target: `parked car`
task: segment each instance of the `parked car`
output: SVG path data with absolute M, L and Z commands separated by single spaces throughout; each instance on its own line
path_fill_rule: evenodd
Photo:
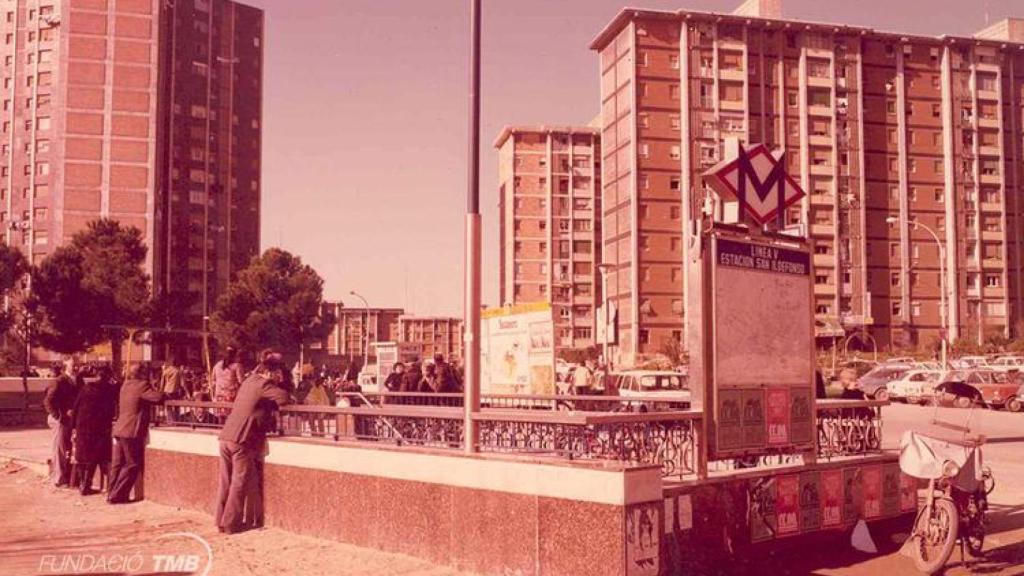
M 686 377 L 682 373 L 667 371 L 633 370 L 615 374 L 615 387 L 620 397 L 625 398 L 622 402 L 622 410 L 645 412 L 654 410 L 679 409 L 688 409 L 690 405 L 691 395 Z M 642 400 L 628 400 L 632 398 L 642 398 Z
M 984 356 L 964 356 L 951 362 L 956 369 L 967 370 L 977 368 L 982 368 L 988 366 L 988 359 Z
M 990 362 L 987 366 L 993 369 L 1008 372 L 1015 372 L 1024 369 L 1024 357 L 1016 356 L 1001 356 Z
M 859 359 L 852 359 L 841 362 L 837 365 L 835 370 L 830 377 L 831 380 L 837 380 L 844 371 L 851 371 L 855 374 L 855 378 L 859 378 L 879 365 L 877 363 L 869 360 Z
M 943 379 L 942 371 L 925 369 L 914 369 L 906 372 L 902 377 L 888 382 L 886 388 L 891 399 L 903 400 L 912 404 L 923 404 L 933 398 L 935 386 Z
M 1020 383 L 1017 378 L 1005 372 L 985 369 L 986 370 L 972 370 L 951 374 L 935 387 L 935 397 L 937 402 L 963 408 L 978 404 L 998 409 L 1005 408 L 1013 412 L 1021 411 L 1022 403 L 1019 397 Z
M 891 365 L 910 365 L 915 363 L 917 361 L 912 357 L 894 357 L 885 360 L 882 364 Z
M 904 364 L 890 364 L 886 363 L 878 366 L 862 376 L 857 381 L 858 386 L 867 398 L 878 400 L 887 400 L 889 396 L 887 388 L 887 384 L 891 381 L 900 379 L 909 371 L 914 368 L 910 365 Z

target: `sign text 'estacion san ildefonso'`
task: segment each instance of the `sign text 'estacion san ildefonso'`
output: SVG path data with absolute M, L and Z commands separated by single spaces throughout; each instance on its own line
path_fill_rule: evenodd
M 777 247 L 740 242 L 719 238 L 717 242 L 717 256 L 719 265 L 724 266 L 803 276 L 809 274 L 810 266 L 809 253 Z

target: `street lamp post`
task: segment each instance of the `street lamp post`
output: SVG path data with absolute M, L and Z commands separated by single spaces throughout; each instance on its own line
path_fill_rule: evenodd
M 365 367 L 368 363 L 369 353 L 368 355 L 369 343 L 369 308 L 368 301 L 361 295 L 354 291 L 350 291 L 350 295 L 357 297 L 364 303 L 364 319 L 362 339 L 364 344 L 363 349 L 363 366 Z
M 464 342 L 465 356 L 465 378 L 463 446 L 466 453 L 477 452 L 479 432 L 473 415 L 480 410 L 480 339 L 481 277 L 481 217 L 479 207 L 480 83 L 481 13 L 481 0 L 470 0 L 470 44 L 469 113 L 465 264 L 464 312 L 465 326 Z
M 944 369 L 948 367 L 947 361 L 948 351 L 948 329 L 947 300 L 947 283 L 945 263 L 946 261 L 946 248 L 935 231 L 926 225 L 914 220 L 908 221 L 912 227 L 923 229 L 932 237 L 938 247 L 939 253 L 940 275 L 940 304 L 941 334 L 941 362 Z M 892 224 L 900 222 L 897 217 L 890 216 L 885 221 Z

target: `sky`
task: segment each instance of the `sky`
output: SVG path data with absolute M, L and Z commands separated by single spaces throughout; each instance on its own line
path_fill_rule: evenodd
M 401 307 L 414 314 L 462 314 L 468 113 L 469 0 L 240 0 L 266 11 L 263 147 L 262 247 L 279 246 L 300 256 L 325 279 L 324 298 L 360 307 L 362 303 L 348 292 L 357 291 L 375 307 Z M 483 0 L 481 207 L 483 215 L 483 302 L 498 304 L 497 157 L 492 142 L 506 124 L 586 124 L 599 113 L 598 60 L 587 45 L 624 6 L 657 9 L 688 9 L 730 12 L 741 0 L 580 0 Z M 865 26 L 883 30 L 932 35 L 968 35 L 1005 16 L 1024 17 L 1024 0 L 784 0 L 783 13 L 788 18 Z

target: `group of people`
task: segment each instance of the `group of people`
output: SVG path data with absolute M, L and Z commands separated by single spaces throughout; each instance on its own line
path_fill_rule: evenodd
M 54 367 L 55 379 L 47 389 L 44 401 L 49 423 L 54 432 L 52 451 L 52 480 L 56 486 L 77 488 L 83 496 L 98 492 L 93 487 L 97 469 L 107 476 L 107 501 L 113 504 L 127 503 L 141 470 L 142 458 L 152 405 L 161 403 L 166 396 L 150 384 L 150 367 L 144 364 L 136 366 L 129 378 L 123 381 L 115 376 L 109 365 L 66 366 L 58 364 Z
M 588 360 L 583 363 L 572 367 L 564 375 L 559 375 L 556 382 L 556 392 L 563 395 L 604 395 L 606 391 L 606 381 L 609 373 L 606 367 L 602 364 L 595 365 L 594 361 Z
M 411 362 L 407 368 L 404 363 L 398 362 L 393 365 L 392 370 L 383 384 L 387 392 L 416 393 L 458 393 L 462 391 L 462 380 L 456 367 L 446 361 L 443 355 L 434 355 L 433 361 L 424 363 L 417 361 Z

